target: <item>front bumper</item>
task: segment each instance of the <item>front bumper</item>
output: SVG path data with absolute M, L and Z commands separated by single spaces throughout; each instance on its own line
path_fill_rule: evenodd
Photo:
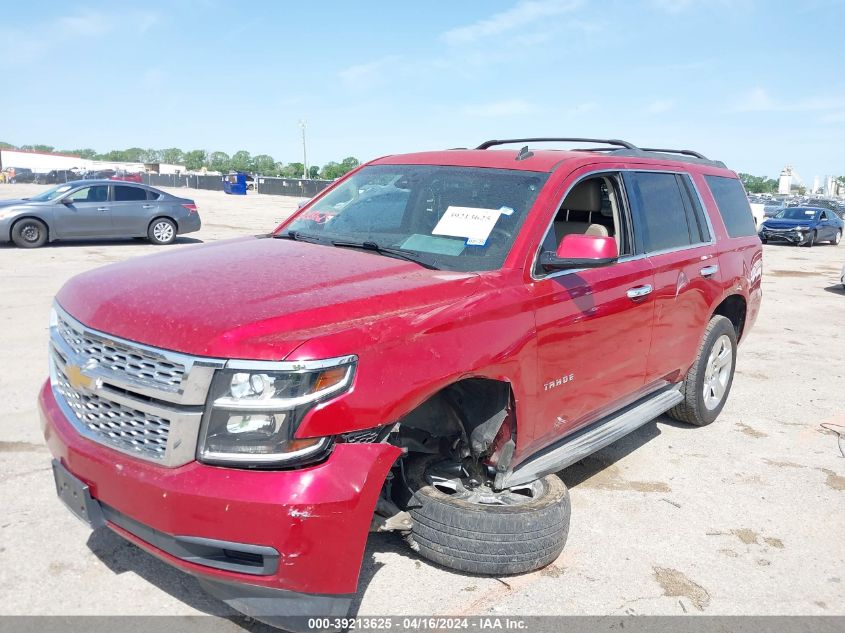
M 104 525 L 168 563 L 200 578 L 204 587 L 236 608 L 256 618 L 278 625 L 287 616 L 345 615 L 357 586 L 358 576 L 375 504 L 385 478 L 401 449 L 385 444 L 337 444 L 326 462 L 298 470 L 256 471 L 216 467 L 193 462 L 177 468 L 166 468 L 119 453 L 79 435 L 62 414 L 47 380 L 38 397 L 44 435 L 50 451 L 63 468 L 87 486 L 93 501 L 101 508 Z
M 807 238 L 808 232 L 803 232 L 794 230 L 784 231 L 775 231 L 763 229 L 758 234 L 761 240 L 774 241 L 786 241 L 795 244 L 803 243 Z

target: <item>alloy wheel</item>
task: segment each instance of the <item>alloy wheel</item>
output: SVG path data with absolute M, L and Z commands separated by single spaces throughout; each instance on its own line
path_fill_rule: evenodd
M 715 341 L 708 358 L 703 390 L 704 404 L 709 411 L 717 408 L 724 398 L 731 376 L 733 365 L 733 350 L 730 338 L 723 334 Z

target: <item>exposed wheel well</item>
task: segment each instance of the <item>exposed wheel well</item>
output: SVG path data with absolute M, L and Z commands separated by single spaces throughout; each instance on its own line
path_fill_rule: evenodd
M 459 458 L 471 456 L 477 459 L 490 457 L 508 440 L 515 438 L 516 426 L 511 385 L 504 381 L 485 378 L 468 378 L 453 383 L 437 392 L 399 420 L 395 443 L 406 448 L 409 452 L 451 454 Z
M 49 224 L 43 219 L 36 216 L 24 216 L 15 220 L 10 227 L 8 237 L 8 241 L 12 241 L 12 233 L 16 225 L 25 220 L 35 220 L 41 223 L 46 227 L 47 233 L 47 241 L 49 242 L 51 239 L 51 230 Z
M 744 329 L 747 307 L 746 300 L 740 295 L 731 295 L 724 299 L 714 311 L 713 315 L 720 315 L 726 317 L 733 323 L 737 338 L 737 341 L 741 339 Z

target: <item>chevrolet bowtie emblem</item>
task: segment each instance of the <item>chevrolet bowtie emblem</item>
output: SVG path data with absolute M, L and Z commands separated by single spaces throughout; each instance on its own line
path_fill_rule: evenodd
M 69 383 L 75 390 L 79 390 L 83 389 L 90 390 L 94 382 L 94 379 L 84 374 L 78 365 L 70 364 L 66 364 L 64 370 L 64 371 Z

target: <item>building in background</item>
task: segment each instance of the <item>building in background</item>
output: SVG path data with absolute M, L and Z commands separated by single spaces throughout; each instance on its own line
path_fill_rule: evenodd
M 83 173 L 89 171 L 93 171 L 110 169 L 132 173 L 183 174 L 188 173 L 184 165 L 158 163 L 146 165 L 142 163 L 134 163 L 114 161 L 102 161 L 86 159 L 76 155 L 12 149 L 0 149 L 0 171 L 11 167 L 18 168 L 27 168 L 36 173 L 44 173 L 54 170 L 73 170 Z
M 778 194 L 790 195 L 793 175 L 793 171 L 791 166 L 786 166 L 782 171 L 779 178 Z

